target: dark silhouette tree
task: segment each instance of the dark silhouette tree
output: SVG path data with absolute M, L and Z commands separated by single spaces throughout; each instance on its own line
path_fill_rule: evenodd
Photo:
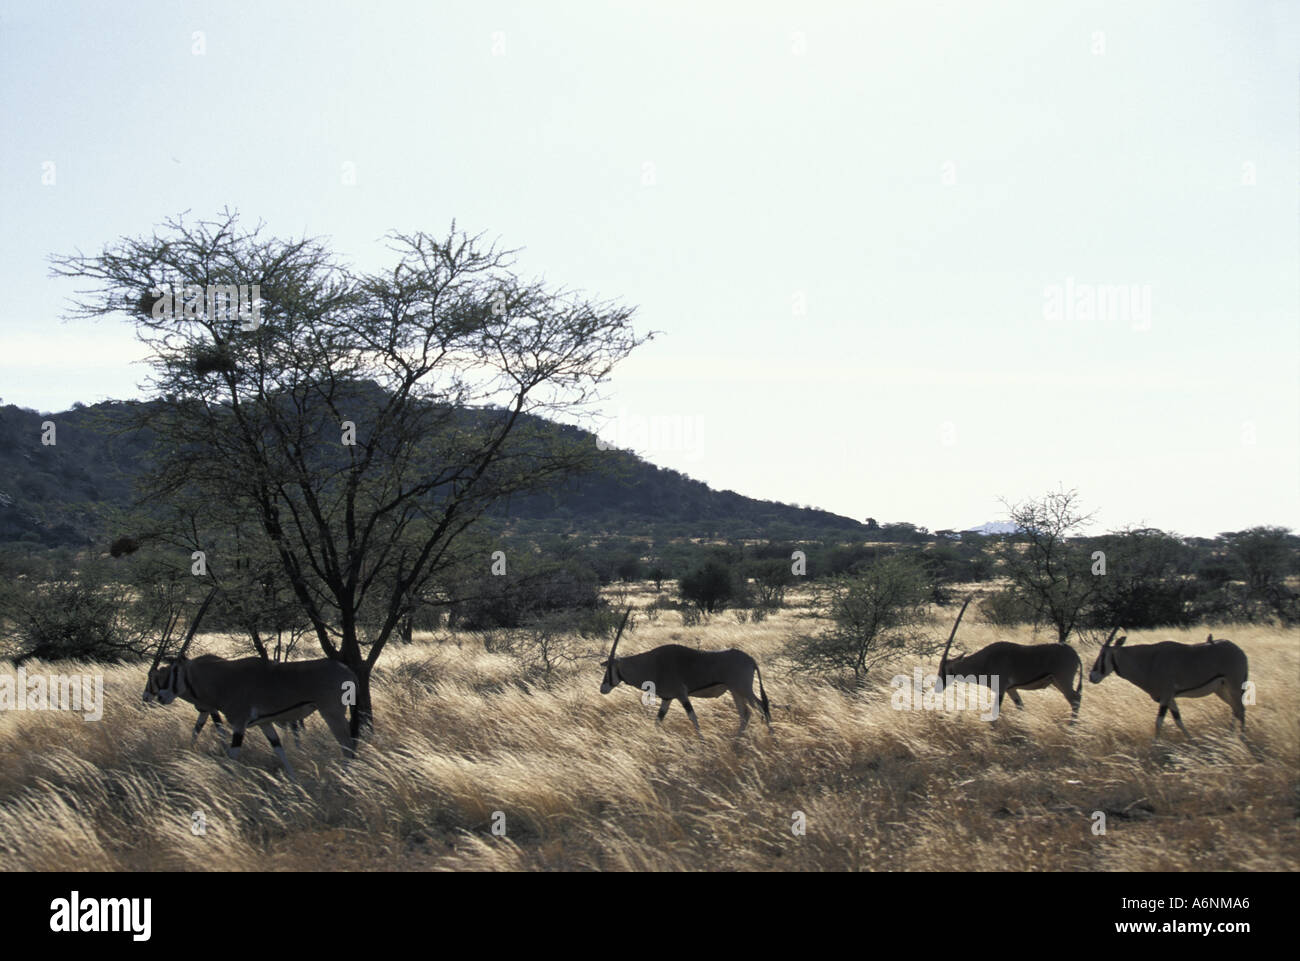
M 1092 573 L 1093 560 L 1086 546 L 1068 538 L 1092 522 L 1093 515 L 1081 513 L 1077 491 L 1060 489 L 1042 497 L 1013 504 L 1003 501 L 1017 532 L 1002 539 L 1001 552 L 1004 569 L 1013 589 L 1027 604 L 1056 629 L 1058 641 L 1064 643 L 1080 623 L 1090 600 L 1100 587 L 1100 577 Z
M 735 592 L 734 576 L 729 566 L 718 560 L 710 560 L 683 576 L 679 582 L 679 592 L 683 600 L 697 607 L 701 612 L 712 613 L 722 610 Z
M 631 309 L 522 281 L 511 271 L 512 255 L 452 228 L 443 239 L 421 232 L 388 236 L 395 262 L 389 271 L 365 275 L 342 265 L 320 241 L 273 239 L 228 211 L 211 222 L 174 218 L 150 236 L 121 239 L 98 254 L 51 257 L 53 274 L 90 283 L 76 301 L 75 316 L 126 314 L 150 352 L 152 405 L 139 405 L 139 424 L 160 440 L 144 490 L 154 503 L 197 493 L 255 523 L 327 657 L 340 660 L 358 674 L 357 711 L 364 725 L 371 717 L 370 673 L 410 606 L 458 558 L 456 546 L 490 507 L 513 495 L 535 492 L 591 467 L 596 448 L 546 433 L 532 414 L 580 415 L 617 362 L 644 340 L 631 330 Z M 261 315 L 230 316 L 201 295 L 228 285 L 259 285 Z M 154 292 L 167 285 L 199 289 L 161 310 Z M 491 557 L 475 559 L 482 578 L 490 577 Z
M 856 574 L 832 578 L 816 588 L 816 608 L 827 611 L 831 624 L 818 634 L 796 638 L 789 648 L 791 661 L 802 669 L 834 674 L 851 672 L 855 683 L 861 683 L 874 666 L 909 650 L 913 653 L 927 652 L 934 646 L 924 636 L 923 625 L 931 592 L 926 572 L 913 556 L 895 555 L 880 560 Z

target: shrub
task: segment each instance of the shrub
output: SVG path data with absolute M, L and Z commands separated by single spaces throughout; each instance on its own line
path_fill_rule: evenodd
M 74 659 L 104 661 L 130 660 L 146 655 L 169 627 L 183 629 L 179 623 L 185 611 L 193 609 L 182 596 L 189 583 L 160 579 L 136 585 L 106 581 L 92 564 L 73 572 L 48 571 L 45 577 L 38 576 L 8 583 L 0 594 L 0 624 L 6 645 L 17 663 L 34 657 L 44 660 Z
M 856 682 L 860 682 L 874 665 L 910 648 L 920 651 L 924 646 L 920 626 L 926 615 L 930 589 L 926 573 L 914 559 L 898 556 L 880 561 L 856 576 L 837 578 L 820 589 L 816 600 L 827 608 L 832 624 L 818 635 L 795 638 L 789 657 L 797 667 L 836 675 L 850 670 Z
M 978 605 L 979 612 L 985 622 L 996 627 L 1009 628 L 1036 621 L 1035 611 L 1032 605 L 1013 590 L 1000 590 L 981 599 Z
M 737 593 L 735 581 L 732 571 L 728 566 L 718 560 L 710 560 L 683 577 L 679 582 L 679 593 L 684 601 L 695 606 L 702 613 L 712 613 L 722 610 Z

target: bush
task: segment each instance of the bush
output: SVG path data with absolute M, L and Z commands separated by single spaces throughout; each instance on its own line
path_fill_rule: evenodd
M 501 632 L 504 636 L 503 641 L 497 649 L 506 653 L 528 673 L 549 677 L 560 665 L 577 661 L 581 651 L 580 640 L 567 618 L 549 615 L 537 619 L 525 626 L 514 630 Z
M 7 649 L 17 663 L 33 658 L 48 660 L 71 659 L 101 661 L 131 660 L 148 655 L 170 625 L 179 628 L 183 610 L 192 610 L 182 595 L 182 587 L 189 586 L 187 582 L 168 582 L 163 579 L 135 586 L 104 580 L 91 564 L 73 572 L 46 571 L 45 576 L 34 576 L 7 583 L 0 597 L 0 622 Z
M 711 614 L 724 609 L 727 603 L 735 597 L 737 592 L 735 578 L 731 569 L 720 561 L 710 560 L 679 580 L 679 593 L 684 601 L 695 606 L 699 612 Z
M 793 584 L 795 575 L 792 573 L 790 560 L 783 558 L 752 561 L 748 568 L 748 574 L 754 581 L 757 592 L 757 602 L 760 607 L 774 609 L 783 605 L 787 588 Z
M 1176 537 L 1153 528 L 1119 530 L 1092 540 L 1088 547 L 1103 552 L 1106 562 L 1105 574 L 1094 575 L 1096 590 L 1090 601 L 1086 621 L 1092 627 L 1104 630 L 1116 625 L 1131 629 L 1188 625 L 1194 620 L 1188 604 L 1195 590 L 1195 584 L 1183 574 L 1190 567 L 1191 559 L 1188 548 Z
M 452 593 L 461 599 L 448 606 L 448 625 L 466 630 L 479 631 L 500 628 L 519 628 L 545 615 L 567 611 L 594 611 L 600 606 L 599 579 L 592 569 L 580 563 L 544 562 L 529 558 L 508 567 L 507 574 L 500 576 L 485 574 L 472 580 L 466 579 L 454 588 Z
M 979 612 L 985 622 L 996 627 L 1009 628 L 1036 621 L 1036 613 L 1032 605 L 1012 590 L 1001 590 L 984 597 L 978 604 Z
M 930 589 L 927 574 L 915 560 L 900 555 L 880 561 L 856 576 L 838 578 L 821 588 L 817 600 L 827 608 L 832 625 L 817 635 L 797 638 L 792 645 L 790 657 L 797 667 L 837 675 L 850 670 L 859 684 L 873 666 L 910 648 L 919 652 L 928 647 L 923 642 L 920 626 L 926 615 Z

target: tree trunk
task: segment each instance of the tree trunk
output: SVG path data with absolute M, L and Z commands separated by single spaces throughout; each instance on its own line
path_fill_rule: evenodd
M 347 664 L 354 672 L 358 678 L 355 709 L 357 720 L 357 733 L 358 739 L 365 737 L 373 730 L 373 709 L 371 697 L 371 685 L 370 668 L 363 659 L 359 664 Z
M 370 686 L 371 667 L 356 638 L 355 625 L 345 612 L 343 620 L 343 635 L 338 653 L 340 659 L 357 677 L 356 701 L 353 708 L 357 717 L 356 731 L 359 739 L 369 733 L 373 726 L 373 711 Z

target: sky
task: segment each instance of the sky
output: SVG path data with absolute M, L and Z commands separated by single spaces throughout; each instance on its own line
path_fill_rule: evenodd
M 228 205 L 276 235 L 324 237 L 341 257 L 366 270 L 391 262 L 382 237 L 391 230 L 445 233 L 450 223 L 516 248 L 523 274 L 635 307 L 638 330 L 660 332 L 618 367 L 597 408 L 603 438 L 722 489 L 879 520 L 961 529 L 1006 516 L 1003 503 L 1072 487 L 1095 516 L 1094 532 L 1138 523 L 1198 536 L 1263 524 L 1300 527 L 1300 5 L 1292 2 L 994 3 L 239 3 L 5 3 L 0 6 L 0 389 L 2 402 L 48 411 L 141 394 L 143 352 L 126 320 L 66 321 L 76 283 L 50 277 L 48 258 L 143 234 L 181 211 L 209 217 Z

